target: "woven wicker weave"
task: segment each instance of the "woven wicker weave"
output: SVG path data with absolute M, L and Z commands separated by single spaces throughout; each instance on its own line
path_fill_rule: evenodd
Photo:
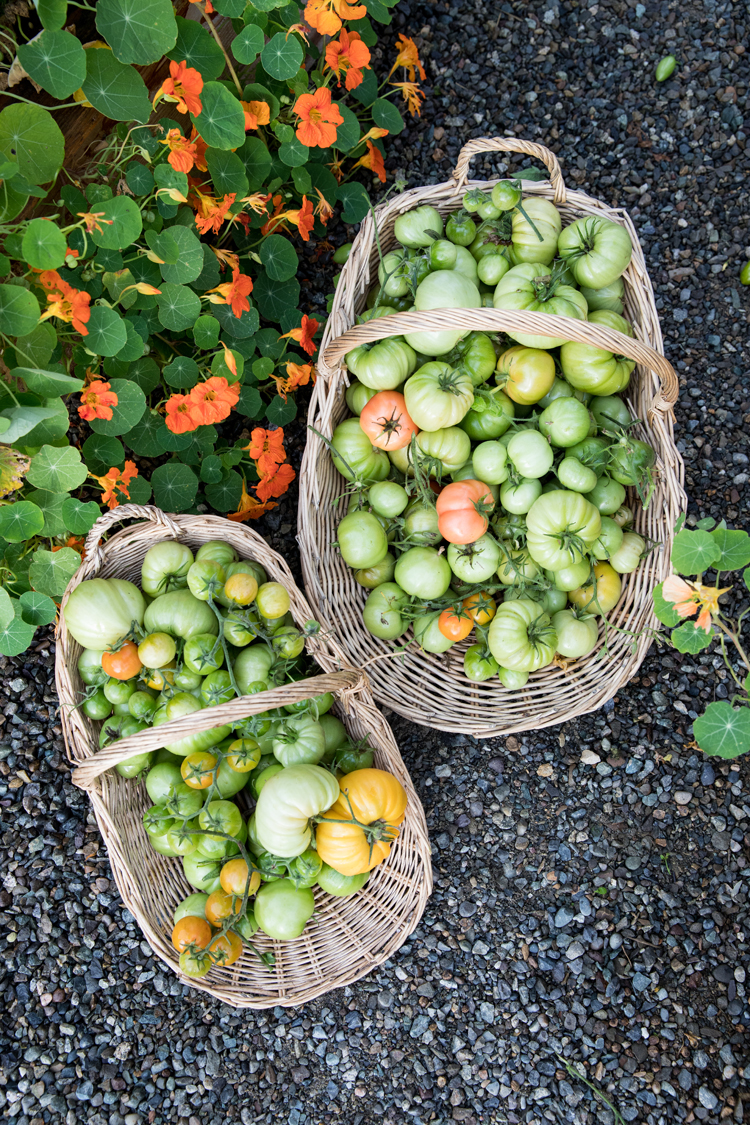
M 324 636 L 309 639 L 308 652 L 327 667 L 329 673 L 234 701 L 136 734 L 102 751 L 98 750 L 98 726 L 73 709 L 83 687 L 76 669 L 80 646 L 68 635 L 62 615 L 57 640 L 56 675 L 66 747 L 75 765 L 73 780 L 89 794 L 124 904 L 135 917 L 154 952 L 185 982 L 237 1007 L 293 1006 L 354 981 L 391 956 L 417 925 L 431 890 L 430 850 L 423 811 L 387 722 L 374 705 L 365 674 L 348 666 L 337 647 Z M 272 949 L 277 961 L 268 969 L 248 950 L 233 967 L 214 967 L 203 981 L 183 977 L 170 938 L 174 906 L 194 889 L 185 882 L 180 861 L 159 855 L 149 846 L 141 817 L 150 803 L 144 784 L 123 779 L 110 767 L 134 754 L 157 748 L 191 733 L 304 699 L 329 690 L 338 698 L 334 709 L 354 739 L 367 736 L 375 751 L 375 765 L 395 774 L 409 794 L 407 816 L 389 858 L 374 871 L 364 889 L 350 898 L 335 898 L 315 888 L 316 914 L 298 940 L 278 943 L 259 933 L 256 943 L 261 950 Z M 178 539 L 194 548 L 213 538 L 230 542 L 241 556 L 261 562 L 271 578 L 284 584 L 291 596 L 291 610 L 298 627 L 315 616 L 283 560 L 253 531 L 216 516 L 170 516 L 154 508 L 129 505 L 117 508 L 97 521 L 87 540 L 85 561 L 71 583 L 64 599 L 82 580 L 100 576 L 138 580 L 145 551 L 161 540 Z M 101 537 L 117 520 L 145 520 L 114 535 L 102 546 Z
M 549 183 L 524 182 L 525 192 L 553 200 L 566 223 L 585 215 L 602 215 L 626 227 L 633 243 L 633 256 L 625 275 L 625 315 L 633 324 L 635 340 L 591 323 L 549 315 L 480 309 L 400 313 L 354 327 L 357 313 L 362 310 L 379 261 L 373 217 L 365 219 L 342 272 L 321 347 L 319 375 L 310 406 L 309 425 L 328 437 L 348 412 L 344 396 L 348 378 L 343 356 L 356 345 L 415 330 L 457 328 L 491 331 L 515 330 L 544 333 L 600 346 L 638 361 L 627 393 L 633 416 L 643 419 L 635 431 L 656 450 L 655 492 L 645 513 L 632 494 L 628 502 L 637 510 L 635 529 L 661 544 L 624 583 L 620 603 L 608 617 L 611 624 L 632 634 L 609 632 L 608 653 L 602 658 L 603 628 L 597 650 L 563 670 L 553 665 L 532 675 L 523 691 L 509 692 L 496 680 L 474 685 L 463 675 L 463 655 L 469 640 L 439 656 L 424 653 L 413 643 L 404 655 L 393 659 L 393 644 L 372 637 L 363 626 L 362 609 L 366 596 L 333 545 L 341 512 L 332 504 L 345 487 L 323 442 L 310 431 L 300 478 L 299 537 L 306 590 L 318 620 L 333 630 L 354 664 L 367 667 L 376 699 L 396 712 L 423 725 L 485 737 L 550 726 L 598 708 L 630 679 L 645 656 L 651 642 L 646 628 L 654 622 L 649 591 L 666 576 L 674 525 L 685 504 L 682 462 L 674 444 L 672 407 L 678 395 L 678 379 L 662 353 L 662 339 L 652 290 L 640 244 L 629 216 L 581 193 L 566 191 L 556 156 L 544 147 L 513 138 L 474 140 L 463 148 L 451 180 L 441 185 L 411 190 L 380 206 L 375 213 L 383 253 L 394 245 L 394 219 L 418 205 L 429 203 L 445 215 L 459 208 L 466 188 L 491 189 L 493 182 L 467 181 L 470 157 L 488 151 L 517 151 L 540 159 L 550 171 Z

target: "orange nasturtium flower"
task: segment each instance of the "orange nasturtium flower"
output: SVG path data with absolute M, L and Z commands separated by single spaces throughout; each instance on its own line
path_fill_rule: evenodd
M 367 133 L 362 136 L 359 143 L 365 142 L 369 140 L 373 140 L 380 139 L 388 135 L 389 130 L 387 129 L 374 126 L 369 129 Z
M 272 498 L 281 496 L 285 493 L 296 476 L 296 472 L 288 463 L 284 462 L 276 467 L 274 472 L 261 475 L 260 480 L 256 486 L 256 494 L 261 501 L 266 502 Z
M 120 470 L 115 467 L 110 468 L 104 476 L 98 476 L 92 473 L 88 474 L 97 481 L 103 490 L 102 501 L 111 509 L 120 505 L 119 493 L 129 500 L 129 484 L 131 480 L 138 476 L 138 469 L 133 461 L 126 460 L 124 469 Z
M 244 311 L 249 311 L 250 307 L 248 297 L 253 288 L 253 281 L 249 276 L 241 273 L 238 268 L 233 268 L 232 280 L 221 284 L 214 288 L 209 290 L 206 295 L 211 303 L 218 304 L 229 304 L 233 314 L 238 319 Z
M 363 18 L 367 15 L 367 9 L 365 5 L 352 5 L 346 0 L 308 0 L 304 13 L 304 18 L 307 23 L 322 35 L 335 36 L 341 28 L 343 20 L 355 20 Z
M 164 80 L 153 101 L 154 108 L 162 98 L 176 104 L 179 113 L 190 113 L 198 117 L 202 112 L 202 104 L 199 97 L 203 87 L 203 79 L 199 71 L 187 66 L 186 59 L 180 62 L 170 61 L 170 77 Z
M 203 171 L 208 170 L 205 161 L 205 150 L 207 146 L 198 136 L 194 127 L 190 139 L 184 137 L 179 128 L 168 129 L 166 138 L 158 143 L 168 146 L 169 150 L 168 162 L 175 170 L 188 173 L 195 167 Z
M 305 146 L 327 148 L 335 144 L 337 133 L 337 127 L 345 122 L 337 104 L 332 102 L 331 93 L 327 87 L 321 87 L 312 94 L 302 94 L 297 100 L 292 110 L 301 120 L 296 132 L 297 139 Z
M 384 183 L 386 179 L 383 157 L 381 153 L 369 139 L 366 143 L 368 151 L 353 165 L 353 169 L 359 167 L 363 167 L 370 170 Z
M 334 209 L 317 187 L 316 192 L 320 200 L 315 207 L 315 215 L 319 217 L 323 225 L 326 226 L 329 220 L 334 214 Z
M 211 249 L 219 262 L 222 272 L 227 265 L 234 271 L 239 271 L 239 258 L 237 253 L 221 248 L 212 246 Z
M 230 384 L 224 376 L 211 376 L 210 378 L 192 388 L 189 394 L 191 415 L 199 425 L 208 425 L 220 422 L 226 419 L 236 405 L 240 395 L 240 388 L 238 384 Z
M 286 365 L 286 377 L 280 376 L 273 376 L 277 389 L 277 393 L 286 401 L 288 393 L 293 392 L 301 386 L 307 385 L 311 378 L 315 379 L 314 370 L 312 364 L 300 365 L 290 361 Z
M 270 192 L 264 196 L 261 192 L 256 192 L 241 198 L 240 202 L 246 205 L 258 214 L 264 214 L 267 210 L 266 204 L 271 198 Z
M 697 582 L 689 582 L 677 575 L 672 574 L 663 582 L 662 592 L 664 600 L 672 605 L 679 617 L 689 617 L 701 610 L 695 626 L 707 632 L 711 631 L 712 617 L 720 613 L 718 598 L 732 587 L 720 589 Z
M 243 109 L 245 118 L 245 131 L 255 130 L 262 125 L 268 124 L 270 120 L 270 106 L 264 101 L 252 100 L 254 101 L 241 101 L 240 103 Z
M 389 85 L 401 90 L 402 96 L 412 117 L 421 116 L 421 104 L 424 99 L 424 95 L 416 82 L 394 82 Z
M 198 428 L 199 422 L 193 419 L 191 411 L 191 401 L 189 395 L 176 393 L 170 396 L 165 405 L 165 423 L 170 432 L 180 434 L 193 431 Z
M 316 348 L 313 339 L 319 326 L 319 322 L 313 318 L 310 318 L 304 313 L 300 326 L 291 330 L 279 337 L 279 339 L 290 338 L 295 340 L 306 351 L 308 355 L 312 355 Z
M 77 290 L 62 279 L 56 271 L 50 270 L 40 272 L 38 279 L 40 285 L 45 290 L 48 307 L 41 315 L 40 321 L 53 316 L 73 325 L 74 329 L 84 336 L 88 335 L 86 324 L 90 318 L 90 296 L 87 292 Z
M 279 195 L 274 197 L 274 212 L 260 230 L 263 235 L 282 229 L 289 223 L 296 225 L 303 240 L 308 242 L 310 233 L 314 225 L 314 209 L 312 203 L 303 195 L 302 208 L 283 211 L 282 197 Z
M 113 407 L 118 405 L 118 395 L 110 389 L 111 383 L 96 379 L 88 384 L 81 393 L 81 403 L 78 408 L 79 416 L 86 421 L 97 419 L 111 420 L 113 416 Z
M 330 41 L 326 46 L 325 57 L 325 66 L 336 75 L 339 87 L 344 76 L 346 89 L 350 91 L 359 86 L 363 80 L 362 68 L 370 68 L 370 53 L 369 49 L 356 31 L 348 32 L 342 27 L 339 39 Z
M 266 475 L 274 473 L 277 467 L 286 460 L 286 452 L 283 445 L 284 437 L 284 429 L 280 427 L 275 430 L 267 430 L 257 426 L 251 433 L 251 441 L 243 449 L 248 452 L 249 457 L 255 461 L 259 475 Z
M 426 79 L 426 74 L 419 58 L 417 46 L 411 38 L 399 33 L 398 53 L 394 64 L 389 73 L 389 77 L 400 65 L 407 70 L 409 81 L 415 83 L 417 72 L 422 81 Z
M 112 225 L 115 220 L 108 220 L 104 218 L 105 211 L 99 212 L 87 212 L 77 213 L 77 217 L 83 219 L 87 233 L 103 233 L 101 224 Z
M 244 522 L 248 520 L 260 518 L 264 513 L 278 506 L 274 501 L 262 503 L 248 492 L 246 483 L 243 479 L 241 496 L 237 511 L 226 515 L 228 519 L 235 522 Z
M 196 212 L 195 222 L 197 227 L 203 235 L 209 232 L 218 233 L 226 218 L 229 210 L 236 198 L 236 193 L 225 194 L 223 200 L 219 200 L 214 196 L 208 193 L 204 194 L 193 186 L 190 197 L 191 203 Z

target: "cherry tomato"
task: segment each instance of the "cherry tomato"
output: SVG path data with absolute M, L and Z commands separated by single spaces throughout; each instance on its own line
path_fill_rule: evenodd
M 261 758 L 261 750 L 257 740 L 253 736 L 234 740 L 227 748 L 228 752 L 227 763 L 235 772 L 246 773 L 256 768 Z
M 288 612 L 290 605 L 289 594 L 281 584 L 273 582 L 266 582 L 259 587 L 256 599 L 257 608 L 262 617 L 268 619 L 273 619 L 281 617 Z
M 486 625 L 495 617 L 497 610 L 497 605 L 494 599 L 488 595 L 482 592 L 478 592 L 465 599 L 462 604 L 463 608 L 469 615 L 473 622 L 478 625 Z
M 203 950 L 210 942 L 212 935 L 211 927 L 206 919 L 195 916 L 186 916 L 179 920 L 174 927 L 172 933 L 172 944 L 180 954 L 191 947 L 195 950 Z
M 236 605 L 245 606 L 251 604 L 255 599 L 259 588 L 258 583 L 254 576 L 246 573 L 239 572 L 230 576 L 227 580 L 224 587 L 224 593 L 229 600 Z
M 180 772 L 185 784 L 192 789 L 205 789 L 211 786 L 214 780 L 214 770 L 218 761 L 215 756 L 205 751 L 199 751 L 188 755 L 181 763 Z
M 234 914 L 232 895 L 227 893 L 224 889 L 219 889 L 210 894 L 205 905 L 205 910 L 206 918 L 213 926 L 221 926 L 225 920 Z
M 166 633 L 161 632 L 149 634 L 140 644 L 137 650 L 139 659 L 144 666 L 150 669 L 155 668 L 161 668 L 169 664 L 174 659 L 176 652 L 176 643 L 173 637 Z
M 203 951 L 193 952 L 189 950 L 185 950 L 180 954 L 179 963 L 181 971 L 187 976 L 196 979 L 204 978 L 212 968 L 213 962 L 211 957 L 207 951 Z
M 230 931 L 225 935 L 215 938 L 208 948 L 208 953 L 215 964 L 229 966 L 238 960 L 242 954 L 243 948 L 242 942 L 238 935 Z
M 240 898 L 244 895 L 246 886 L 248 882 L 248 874 L 249 870 L 247 862 L 242 857 L 235 857 L 223 865 L 221 872 L 220 879 L 222 890 L 228 895 Z M 251 895 L 255 893 L 260 885 L 261 880 L 259 871 L 253 871 L 250 877 L 248 891 Z
M 450 609 L 446 609 L 441 614 L 438 620 L 438 627 L 442 635 L 453 642 L 464 640 L 471 632 L 474 626 L 474 619 L 465 611 L 459 615 Z
M 110 677 L 119 680 L 129 680 L 140 672 L 142 664 L 138 654 L 138 649 L 134 642 L 128 641 L 115 652 L 105 651 L 102 656 L 102 667 Z

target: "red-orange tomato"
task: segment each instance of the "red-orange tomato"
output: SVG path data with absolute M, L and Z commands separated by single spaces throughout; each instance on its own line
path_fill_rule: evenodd
M 226 934 L 215 938 L 208 948 L 208 952 L 214 963 L 219 965 L 228 966 L 237 961 L 242 954 L 243 946 L 240 937 L 231 930 Z
M 451 483 L 444 488 L 437 499 L 438 527 L 441 535 L 450 543 L 463 544 L 473 543 L 486 532 L 489 522 L 486 513 L 494 508 L 494 500 L 487 485 L 477 480 L 468 479 Z
M 172 931 L 172 943 L 175 949 L 181 953 L 191 946 L 196 949 L 204 949 L 211 940 L 212 930 L 207 920 L 194 916 L 185 916 L 177 922 Z
M 104 652 L 101 663 L 104 671 L 112 678 L 125 681 L 130 679 L 139 673 L 143 666 L 138 655 L 138 648 L 134 642 L 128 641 L 115 652 Z
M 375 447 L 389 451 L 401 449 L 409 444 L 413 435 L 419 432 L 418 428 L 407 413 L 405 399 L 403 395 L 395 391 L 387 390 L 379 392 L 370 399 L 361 412 L 359 420 L 361 428 Z
M 468 614 L 460 615 L 453 610 L 447 608 L 441 614 L 438 620 L 438 628 L 442 635 L 454 642 L 463 640 L 470 634 L 474 626 L 474 621 Z

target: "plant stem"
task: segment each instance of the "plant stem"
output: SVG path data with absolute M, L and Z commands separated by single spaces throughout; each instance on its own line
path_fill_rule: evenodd
M 738 635 L 730 630 L 719 618 L 715 618 L 714 622 L 718 627 L 732 642 L 737 650 L 742 662 L 750 673 L 750 659 L 744 650 L 740 642 Z
M 196 3 L 196 7 L 200 10 L 213 36 L 221 50 L 225 58 L 226 64 L 239 93 L 242 95 L 243 91 L 242 86 L 236 73 L 228 53 L 221 40 L 212 21 L 207 14 L 205 10 L 205 4 Z

